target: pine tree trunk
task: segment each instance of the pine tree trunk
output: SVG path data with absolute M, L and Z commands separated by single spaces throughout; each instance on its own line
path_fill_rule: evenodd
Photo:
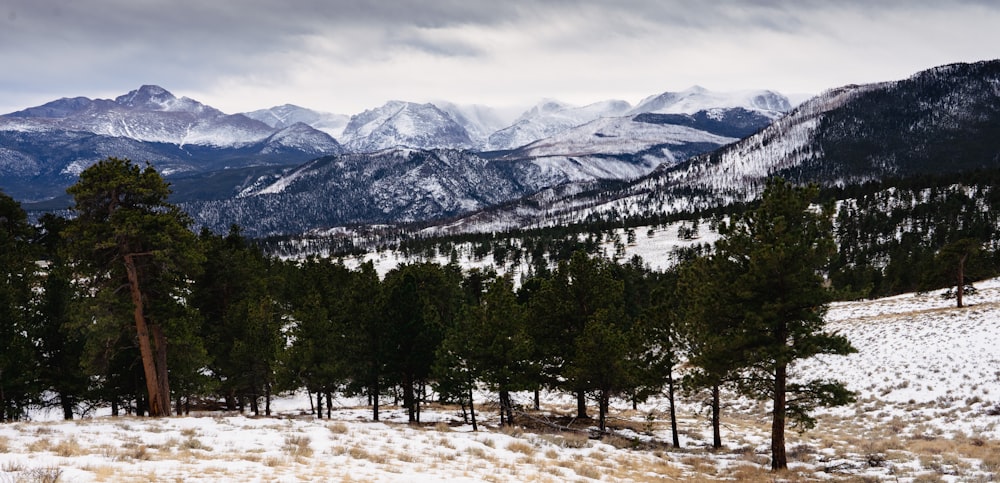
M 772 470 L 782 470 L 787 469 L 787 458 L 785 448 L 786 391 L 787 375 L 787 365 L 778 363 L 775 370 L 773 410 L 771 446 L 772 454 Z
M 373 414 L 373 421 L 379 421 L 379 392 L 380 390 L 378 380 L 379 379 L 375 378 L 372 384 L 372 389 L 370 393 L 370 397 L 372 398 Z
M 679 435 L 677 423 L 675 397 L 675 386 L 671 367 L 668 371 L 668 397 L 671 427 L 672 443 L 675 448 L 680 448 Z
M 505 390 L 499 391 L 500 406 L 501 426 L 505 425 L 509 426 L 513 426 L 513 422 L 512 405 L 509 391 Z
M 507 415 L 507 422 L 509 426 L 514 426 L 513 406 L 511 398 L 509 391 L 505 391 L 505 408 Z
M 720 411 L 721 413 L 720 402 L 720 388 L 718 384 L 712 385 L 712 399 L 711 403 L 713 436 L 713 449 L 722 449 L 721 436 L 721 432 L 720 428 L 721 424 Z
M 540 411 L 540 390 L 536 387 L 534 390 L 534 401 L 533 399 L 534 406 L 534 410 L 538 411 L 539 409 Z
M 327 419 L 332 419 L 332 393 L 329 391 L 326 392 L 327 414 Z
M 964 255 L 959 258 L 959 262 L 957 274 L 957 282 L 956 299 L 958 308 L 963 308 L 964 282 L 964 267 L 967 256 Z
M 159 324 L 151 324 L 150 329 L 153 335 L 154 347 L 153 347 L 156 358 L 158 383 L 160 388 L 161 406 L 169 409 L 171 404 L 169 382 L 167 368 L 167 356 L 168 344 L 167 339 L 162 328 Z M 171 415 L 168 412 L 167 416 Z
M 415 423 L 416 419 L 414 398 L 414 389 L 412 379 L 410 374 L 405 374 L 402 382 L 403 386 L 403 407 L 407 408 L 408 422 L 411 423 Z
M 585 391 L 581 390 L 577 392 L 577 418 L 584 419 L 588 418 L 587 412 L 586 401 L 586 396 Z
M 63 414 L 64 420 L 72 420 L 74 417 L 73 411 L 74 407 L 73 398 L 65 394 L 60 394 L 60 404 L 63 410 Z
M 599 430 L 602 434 L 606 432 L 606 419 L 609 405 L 609 401 L 610 395 L 609 391 L 602 389 L 599 395 Z
M 471 375 L 470 377 L 470 382 L 468 394 L 469 402 L 469 407 L 471 418 L 472 427 L 474 432 L 478 431 L 476 416 L 474 407 L 473 392 L 471 381 Z
M 164 408 L 162 404 L 161 385 L 158 378 L 158 371 L 156 365 L 156 357 L 152 346 L 151 337 L 145 316 L 142 294 L 140 290 L 138 275 L 134 260 L 134 255 L 124 255 L 124 260 L 133 306 L 133 315 L 149 400 L 149 416 L 154 417 L 170 416 L 170 410 L 169 404 Z

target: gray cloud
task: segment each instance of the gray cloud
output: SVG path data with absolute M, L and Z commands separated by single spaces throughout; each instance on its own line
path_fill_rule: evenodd
M 450 96 L 473 99 L 477 95 L 523 99 L 567 95 L 636 95 L 698 83 L 726 89 L 742 78 L 745 88 L 780 87 L 816 90 L 867 75 L 900 75 L 947 61 L 972 60 L 1000 41 L 996 28 L 1000 7 L 994 1 L 823 1 L 735 0 L 710 2 L 642 0 L 461 1 L 269 0 L 79 1 L 7 0 L 0 8 L 0 111 L 25 107 L 31 103 L 70 95 L 115 95 L 144 83 L 156 83 L 182 94 L 193 92 L 218 98 L 201 100 L 247 110 L 266 106 L 253 102 L 279 102 L 280 97 L 334 110 L 341 104 L 373 103 L 390 98 Z

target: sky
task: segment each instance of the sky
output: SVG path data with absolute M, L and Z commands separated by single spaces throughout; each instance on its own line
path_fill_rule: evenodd
M 800 98 L 844 85 L 902 79 L 924 69 L 948 63 L 1000 58 L 1000 2 L 993 0 L 942 1 L 922 0 L 750 0 L 746 1 L 654 0 L 431 0 L 427 1 L 309 0 L 4 0 L 0 5 L 0 113 L 8 113 L 64 97 L 113 98 L 150 83 L 233 114 L 289 103 L 327 112 L 351 115 L 393 100 L 428 102 L 437 100 L 513 108 L 552 98 L 578 105 L 618 98 L 636 104 L 644 97 L 697 85 L 716 91 L 769 89 Z

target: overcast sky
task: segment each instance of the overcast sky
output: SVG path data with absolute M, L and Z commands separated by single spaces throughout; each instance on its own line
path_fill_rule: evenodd
M 939 64 L 1000 58 L 1000 1 L 865 0 L 740 1 L 598 0 L 439 0 L 435 1 L 343 0 L 3 0 L 0 9 L 0 114 L 65 97 L 113 98 L 145 84 L 157 84 L 180 96 L 187 96 L 232 114 L 287 103 L 349 115 L 394 99 L 421 102 L 443 99 L 465 104 L 521 107 L 549 97 L 581 105 L 607 99 L 622 99 L 634 103 L 648 95 L 700 85 L 713 90 L 773 89 L 786 94 L 815 93 L 846 84 L 898 79 Z

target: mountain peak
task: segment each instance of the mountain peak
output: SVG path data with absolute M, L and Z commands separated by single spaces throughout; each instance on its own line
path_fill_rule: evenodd
M 115 103 L 125 107 L 142 108 L 152 108 L 148 110 L 164 110 L 163 107 L 177 100 L 175 96 L 167 90 L 155 85 L 144 85 L 137 89 L 132 91 L 115 99 Z
M 344 130 L 345 144 L 352 150 L 359 152 L 372 152 L 396 146 L 405 146 L 415 148 L 469 148 L 472 144 L 468 132 L 446 112 L 431 104 L 421 104 L 392 100 L 380 107 L 352 116 Z
M 119 106 L 131 109 L 143 111 L 184 112 L 195 114 L 200 114 L 208 109 L 214 111 L 214 109 L 207 107 L 199 102 L 186 97 L 178 98 L 162 87 L 155 85 L 143 85 L 139 89 L 131 91 L 127 94 L 118 97 L 113 101 Z
M 723 108 L 742 108 L 750 110 L 778 113 L 784 113 L 791 110 L 791 104 L 785 96 L 769 90 L 753 90 L 729 92 L 712 91 L 696 85 L 683 91 L 677 92 L 667 92 L 649 97 L 640 102 L 638 106 L 632 110 L 632 114 L 649 113 L 682 114 L 693 114 L 703 110 Z

